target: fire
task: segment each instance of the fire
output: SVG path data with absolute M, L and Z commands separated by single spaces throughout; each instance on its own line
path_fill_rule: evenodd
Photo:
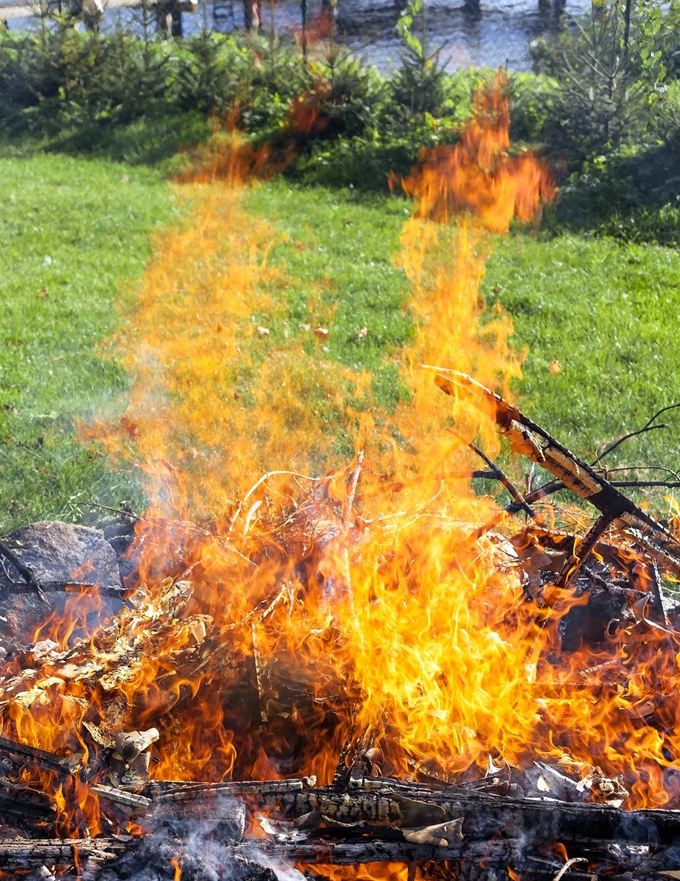
M 621 774 L 632 787 L 631 806 L 659 806 L 680 795 L 666 788 L 664 772 L 678 748 L 675 705 L 655 692 L 659 677 L 677 687 L 679 656 L 660 657 L 663 635 L 627 624 L 611 636 L 621 663 L 608 679 L 589 672 L 612 658 L 610 646 L 557 661 L 558 621 L 578 599 L 547 614 L 528 599 L 498 531 L 476 538 L 478 526 L 504 522 L 495 498 L 478 495 L 460 473 L 476 466 L 467 443 L 476 440 L 491 457 L 500 451 L 492 422 L 461 397 L 452 404 L 435 392 L 423 362 L 461 370 L 508 397 L 521 371 L 521 355 L 511 346 L 512 322 L 500 308 L 489 315 L 478 290 L 495 236 L 533 218 L 554 192 L 545 166 L 532 155 L 509 156 L 507 104 L 500 81 L 476 98 L 474 116 L 458 145 L 429 154 L 402 187 L 414 197 L 414 214 L 403 229 L 401 262 L 411 283 L 418 334 L 403 358 L 402 377 L 413 392 L 384 425 L 373 409 L 348 413 L 342 392 L 350 383 L 370 401 L 370 378 L 326 362 L 290 330 L 286 308 L 266 291 L 287 286 L 286 271 L 267 262 L 277 232 L 244 207 L 243 167 L 226 151 L 218 162 L 227 179 L 187 185 L 191 206 L 187 222 L 159 237 L 137 303 L 110 347 L 134 377 L 125 413 L 87 429 L 112 454 L 144 474 L 154 504 L 136 526 L 129 605 L 77 647 L 78 663 L 98 667 L 89 678 L 76 673 L 72 655 L 35 659 L 35 669 L 5 671 L 21 679 L 23 691 L 8 698 L 2 730 L 25 743 L 55 752 L 82 752 L 84 762 L 122 731 L 158 729 L 148 773 L 156 779 L 223 781 L 313 774 L 323 784 L 349 769 L 337 759 L 349 745 L 370 774 L 462 780 L 541 758 L 562 762 L 599 792 L 593 762 L 608 776 Z M 71 793 L 53 779 L 44 781 L 72 830 L 103 828 L 95 799 L 81 783 Z M 344 425 L 357 454 L 349 465 L 333 450 L 336 429 Z M 64 650 L 71 633 L 58 621 L 43 630 Z M 315 322 L 332 328 L 332 312 L 316 306 Z

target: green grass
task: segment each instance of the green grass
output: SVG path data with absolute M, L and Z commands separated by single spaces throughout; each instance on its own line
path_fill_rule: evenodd
M 498 300 L 512 315 L 516 330 L 514 345 L 527 351 L 523 379 L 518 388 L 522 407 L 559 439 L 586 457 L 593 456 L 611 441 L 643 425 L 656 410 L 680 400 L 680 343 L 680 252 L 652 245 L 634 245 L 570 234 L 544 241 L 529 234 L 518 234 L 498 241 L 482 287 L 490 307 Z M 278 218 L 278 228 L 290 238 L 273 249 L 271 261 L 283 261 L 296 282 L 290 294 L 291 311 L 303 322 L 311 319 L 303 307 L 313 286 L 324 278 L 322 300 L 337 306 L 327 356 L 345 365 L 374 370 L 381 403 L 390 406 L 403 392 L 386 355 L 397 352 L 413 331 L 407 310 L 408 284 L 392 260 L 399 247 L 399 235 L 410 204 L 399 197 L 361 197 L 353 192 L 293 187 L 279 181 L 256 189 L 249 204 L 265 216 Z M 680 468 L 680 410 L 663 416 L 670 429 L 650 432 L 622 446 L 607 463 L 651 465 Z M 366 338 L 358 340 L 355 332 L 362 327 L 370 328 Z M 553 375 L 549 367 L 558 360 L 562 371 Z
M 354 192 L 291 186 L 281 180 L 254 189 L 247 200 L 251 209 L 275 222 L 280 239 L 270 253 L 269 263 L 287 267 L 286 280 L 293 280 L 285 289 L 293 330 L 301 323 L 332 323 L 332 332 L 323 351 L 325 357 L 356 370 L 371 370 L 374 374 L 374 392 L 377 403 L 391 409 L 405 392 L 390 358 L 412 336 L 413 328 L 408 309 L 408 286 L 403 272 L 395 267 L 393 259 L 399 248 L 399 237 L 404 221 L 410 215 L 410 204 L 404 199 L 358 194 Z M 314 349 L 313 339 L 308 338 L 309 352 Z M 367 334 L 358 335 L 365 327 Z
M 571 448 L 587 456 L 603 450 L 609 441 L 644 425 L 658 409 L 680 400 L 680 344 L 680 254 L 676 250 L 652 245 L 627 245 L 608 240 L 567 235 L 546 242 L 524 235 L 500 241 L 489 265 L 483 288 L 492 304 L 497 298 L 514 318 L 517 345 L 527 347 L 524 376 L 519 388 L 521 404 L 525 411 Z M 652 465 L 680 468 L 680 410 L 663 415 L 669 430 L 649 432 L 623 445 L 609 463 Z M 549 364 L 558 360 L 562 371 L 552 375 Z
M 134 486 L 123 476 L 109 471 L 96 453 L 87 450 L 75 441 L 74 421 L 109 405 L 125 387 L 125 377 L 114 363 L 97 358 L 94 347 L 112 331 L 117 320 L 113 302 L 124 281 L 139 277 L 150 249 L 150 231 L 172 218 L 176 210 L 170 188 L 157 171 L 124 166 L 113 162 L 77 160 L 65 156 L 36 154 L 25 157 L 5 153 L 0 158 L 0 299 L 2 306 L 0 321 L 0 532 L 26 521 L 53 517 L 83 519 L 90 499 L 111 504 L 129 498 Z
M 171 190 L 157 170 L 39 153 L 29 157 L 0 155 L 0 298 L 0 532 L 23 522 L 49 517 L 84 519 L 90 500 L 116 505 L 136 491 L 128 476 L 110 471 L 104 459 L 75 440 L 74 421 L 109 408 L 126 386 L 126 378 L 113 362 L 97 358 L 95 348 L 116 326 L 115 300 L 140 275 L 151 245 L 150 232 L 178 216 Z M 574 449 L 590 456 L 612 439 L 643 424 L 655 410 L 680 399 L 677 334 L 680 305 L 680 255 L 676 250 L 648 245 L 628 245 L 571 234 L 545 241 L 524 233 L 498 241 L 482 287 L 491 305 L 498 298 L 515 320 L 517 346 L 528 348 L 519 396 L 524 410 Z M 378 401 L 389 409 L 405 394 L 394 367 L 400 348 L 414 332 L 407 308 L 408 284 L 393 260 L 409 207 L 404 199 L 296 186 L 279 179 L 254 189 L 247 198 L 250 209 L 274 222 L 281 236 L 268 257 L 293 282 L 272 291 L 285 299 L 290 329 L 319 320 L 333 328 L 321 354 L 346 366 L 374 371 Z M 618 462 L 680 466 L 680 412 L 667 415 L 672 430 L 649 433 L 621 448 Z M 555 359 L 562 367 L 556 376 L 548 369 Z

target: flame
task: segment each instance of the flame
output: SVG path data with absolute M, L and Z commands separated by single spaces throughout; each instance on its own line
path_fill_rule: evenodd
M 519 767 L 538 757 L 561 762 L 601 796 L 595 762 L 610 776 L 621 774 L 631 789 L 630 806 L 658 806 L 680 797 L 664 774 L 679 746 L 674 701 L 680 653 L 669 656 L 667 634 L 625 622 L 602 648 L 559 654 L 559 619 L 583 599 L 574 598 L 546 611 L 528 600 L 498 532 L 476 533 L 481 524 L 504 525 L 496 499 L 476 493 L 460 472 L 476 467 L 467 443 L 475 439 L 491 457 L 499 452 L 498 436 L 490 421 L 462 399 L 450 403 L 435 393 L 423 362 L 456 368 L 510 398 L 523 358 L 511 345 L 512 322 L 499 307 L 489 315 L 478 290 L 495 237 L 508 232 L 514 219 L 530 221 L 553 192 L 546 167 L 532 155 L 509 156 L 507 104 L 500 79 L 476 98 L 474 117 L 457 145 L 429 153 L 402 187 L 414 197 L 414 213 L 403 230 L 400 260 L 412 287 L 418 334 L 403 355 L 401 376 L 413 395 L 390 415 L 377 412 L 370 397 L 370 377 L 325 361 L 319 343 L 292 333 L 287 309 L 268 289 L 286 289 L 286 271 L 267 262 L 277 231 L 246 211 L 244 182 L 255 166 L 225 151 L 211 172 L 184 186 L 192 205 L 187 223 L 158 237 L 137 302 L 109 347 L 134 377 L 125 412 L 86 429 L 116 459 L 144 474 L 153 504 L 136 526 L 129 606 L 77 647 L 80 660 L 103 665 L 96 676 L 69 678 L 60 657 L 37 659 L 3 714 L 3 733 L 52 752 L 88 752 L 83 725 L 95 718 L 104 731 L 160 729 L 150 773 L 155 777 L 214 781 L 308 774 L 330 783 L 344 744 L 363 757 L 368 772 L 461 780 L 502 762 Z M 70 829 L 99 831 L 105 823 L 85 786 L 70 793 L 53 779 L 43 781 Z M 333 447 L 341 426 L 357 453 L 350 464 Z M 347 409 L 344 391 L 351 386 L 370 403 L 366 410 Z M 59 621 L 35 635 L 53 634 L 61 647 L 71 636 Z M 332 328 L 332 311 L 311 303 L 318 324 Z M 405 877 L 403 867 L 382 868 L 361 877 Z M 659 679 L 671 684 L 663 696 L 655 692 Z M 608 675 L 592 672 L 616 658 Z

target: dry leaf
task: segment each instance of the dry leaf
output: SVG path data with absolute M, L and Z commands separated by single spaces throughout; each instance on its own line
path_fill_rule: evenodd
M 364 327 L 357 331 L 357 338 L 362 339 L 366 337 L 368 332 L 368 327 Z
M 46 287 L 42 289 L 37 294 L 39 298 L 46 298 L 48 295 L 48 288 Z
M 562 372 L 562 367 L 559 361 L 555 359 L 550 363 L 549 370 L 552 375 L 557 375 Z
M 319 339 L 325 339 L 329 337 L 330 333 L 328 329 L 319 326 L 314 329 L 315 336 Z
M 270 330 L 266 328 L 258 325 L 256 329 L 258 334 L 261 337 L 266 337 L 270 335 Z

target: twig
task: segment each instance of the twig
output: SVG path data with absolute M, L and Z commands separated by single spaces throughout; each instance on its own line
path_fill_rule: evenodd
M 356 705 L 353 704 L 346 738 L 340 751 L 333 778 L 332 786 L 337 787 L 341 787 L 346 781 L 347 776 L 349 772 L 346 762 L 347 757 L 351 748 L 355 733 L 356 713 Z
M 612 481 L 610 485 L 617 487 L 634 487 L 649 488 L 653 487 L 674 488 L 680 488 L 680 481 L 654 481 L 632 480 L 630 481 Z
M 23 563 L 5 542 L 0 541 L 0 555 L 4 556 L 15 568 L 34 592 L 35 592 L 41 601 L 49 607 L 50 605 L 44 594 L 42 587 L 31 569 Z
M 513 450 L 526 456 L 547 470 L 563 484 L 596 507 L 602 515 L 621 522 L 645 547 L 652 548 L 663 558 L 663 565 L 680 576 L 680 545 L 668 529 L 636 504 L 599 473 L 561 444 L 544 429 L 519 411 L 519 409 L 466 375 L 456 371 L 430 367 L 438 372 L 434 381 L 445 394 L 464 398 L 495 422 L 509 441 Z M 663 537 L 665 547 L 661 549 L 643 534 L 648 530 Z
M 317 483 L 327 482 L 333 480 L 337 475 L 337 473 L 320 477 L 313 477 L 298 472 L 287 470 L 273 470 L 262 475 L 239 502 L 230 524 L 226 537 L 229 542 L 236 522 L 241 512 L 250 498 L 257 490 L 261 485 L 274 476 L 290 476 Z
M 556 874 L 553 879 L 553 881 L 560 881 L 563 877 L 573 865 L 582 863 L 586 863 L 589 861 L 585 858 L 581 858 L 577 857 L 566 860 L 567 861 Z
M 665 407 L 656 412 L 641 429 L 628 433 L 613 443 L 600 454 L 596 456 L 595 463 L 599 462 L 607 455 L 617 448 L 621 444 L 627 440 L 644 433 L 655 429 L 668 428 L 668 424 L 663 424 L 657 425 L 653 424 L 658 417 L 664 413 L 674 409 L 680 408 L 680 402 Z
M 346 500 L 343 509 L 342 519 L 345 532 L 349 529 L 353 506 L 355 499 L 357 487 L 364 458 L 364 451 L 360 450 L 357 455 L 355 464 L 350 474 L 348 482 L 348 491 Z
M 414 486 L 429 481 L 442 481 L 452 479 L 486 479 L 493 480 L 497 479 L 497 475 L 492 471 L 487 471 L 475 469 L 467 469 L 463 470 L 458 470 L 444 471 L 436 475 L 432 476 L 417 478 L 407 481 L 397 481 L 387 484 L 382 485 L 377 489 L 370 491 L 365 491 L 360 493 L 355 497 L 355 501 L 358 502 L 388 493 L 394 493 L 399 492 L 408 487 Z
M 288 470 L 273 470 L 262 475 L 246 494 L 243 499 L 241 504 L 244 505 L 253 494 L 262 484 L 272 477 L 284 475 L 296 477 L 313 482 L 326 482 L 332 480 L 338 474 L 327 475 L 323 477 L 314 477 L 297 472 Z
M 472 441 L 467 441 L 453 430 L 449 429 L 452 433 L 470 448 L 475 454 L 481 458 L 492 471 L 494 475 L 505 487 L 520 510 L 524 510 L 533 520 L 535 514 L 525 498 L 517 489 L 501 468 L 489 457 Z
M 142 519 L 142 517 L 131 510 L 122 509 L 105 505 L 95 502 L 90 502 L 90 507 L 94 507 L 115 513 L 128 518 L 138 521 Z
M 258 694 L 258 700 L 260 707 L 260 716 L 262 723 L 266 724 L 268 721 L 268 715 L 265 707 L 262 686 L 261 667 L 255 621 L 251 621 L 251 628 L 254 665 L 255 669 L 257 690 Z
M 615 473 L 631 471 L 660 471 L 671 475 L 680 482 L 680 472 L 662 465 L 634 465 L 632 466 L 619 466 L 612 468 L 605 468 L 604 471 L 605 476 Z
M 664 429 L 670 427 L 665 423 L 660 423 L 662 424 L 648 425 L 640 429 L 630 432 L 620 438 L 612 444 L 601 454 L 597 455 L 593 463 L 591 464 L 595 465 L 600 462 L 601 462 L 604 457 L 615 450 L 619 445 L 628 440 L 653 430 Z
M 599 540 L 612 523 L 613 519 L 609 514 L 602 514 L 595 522 L 588 532 L 579 542 L 570 558 L 566 561 L 555 582 L 555 588 L 565 589 L 577 574 L 584 562 L 590 554 Z

